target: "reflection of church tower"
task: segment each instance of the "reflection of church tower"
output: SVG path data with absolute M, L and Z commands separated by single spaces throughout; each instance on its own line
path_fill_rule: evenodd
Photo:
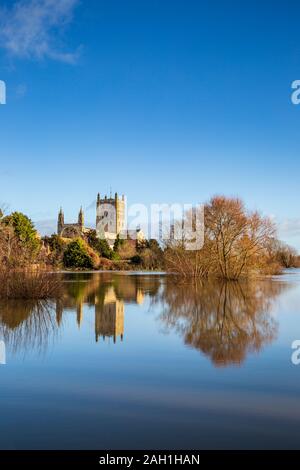
M 81 300 L 77 305 L 77 322 L 79 329 L 81 325 L 82 324 L 83 316 L 83 303 Z
M 144 302 L 145 297 L 144 293 L 141 288 L 140 290 L 138 287 L 136 295 L 136 301 L 138 305 L 142 305 Z
M 112 337 L 115 343 L 118 336 L 123 340 L 124 330 L 124 303 L 122 300 L 118 300 L 115 295 L 114 289 L 112 287 L 106 292 L 103 303 L 96 300 L 95 309 L 95 331 L 96 339 L 97 343 L 100 335 L 103 339 Z

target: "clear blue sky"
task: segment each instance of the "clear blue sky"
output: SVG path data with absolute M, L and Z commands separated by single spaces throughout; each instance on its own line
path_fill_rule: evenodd
M 201 203 L 216 193 L 241 196 L 248 206 L 287 223 L 281 236 L 300 248 L 299 172 L 300 168 L 300 108 L 291 104 L 291 82 L 300 78 L 300 2 L 267 0 L 262 1 L 134 0 L 39 0 L 5 1 L 0 2 L 6 7 L 0 14 L 0 78 L 7 83 L 7 105 L 0 107 L 1 200 L 31 216 L 36 221 L 55 219 L 60 205 L 64 207 L 67 220 L 75 218 L 81 203 L 86 209 L 99 192 L 117 191 L 127 195 L 130 203 L 172 202 Z M 94 220 L 94 208 L 87 211 L 87 220 Z

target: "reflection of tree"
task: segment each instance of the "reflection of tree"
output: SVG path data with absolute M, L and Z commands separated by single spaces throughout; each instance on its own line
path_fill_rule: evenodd
M 50 338 L 56 334 L 58 329 L 55 319 L 53 304 L 46 301 L 32 301 L 10 300 L 0 302 L 0 334 L 6 345 L 14 352 L 21 350 L 25 353 L 32 350 L 36 350 L 40 353 L 46 351 Z
M 167 327 L 176 331 L 184 338 L 185 343 L 209 356 L 216 366 L 225 366 L 231 364 L 241 364 L 245 359 L 248 353 L 260 351 L 263 345 L 270 343 L 276 338 L 278 326 L 275 320 L 270 314 L 272 303 L 284 288 L 283 284 L 269 280 L 256 282 L 252 281 L 242 283 L 234 282 L 217 282 L 207 281 L 194 286 L 176 285 L 168 281 L 162 294 L 162 300 L 164 304 L 164 309 L 160 318 Z
M 56 301 L 56 309 L 48 302 L 10 300 L 0 302 L 0 336 L 12 350 L 29 351 L 33 349 L 46 350 L 50 339 L 54 337 L 63 323 L 63 317 L 66 312 L 76 312 L 78 325 L 83 321 L 84 305 L 95 307 L 95 328 L 96 340 L 101 337 L 123 338 L 126 304 L 131 303 L 141 304 L 146 296 L 152 297 L 154 303 L 162 300 L 164 307 L 160 319 L 169 329 L 178 332 L 184 339 L 185 343 L 209 356 L 215 365 L 241 364 L 249 352 L 258 352 L 266 344 L 270 343 L 276 338 L 278 325 L 270 313 L 273 302 L 287 284 L 269 280 L 238 283 L 206 281 L 195 285 L 175 284 L 173 278 L 166 277 L 163 284 L 158 276 L 123 276 L 113 273 L 79 274 L 66 274 L 62 297 Z

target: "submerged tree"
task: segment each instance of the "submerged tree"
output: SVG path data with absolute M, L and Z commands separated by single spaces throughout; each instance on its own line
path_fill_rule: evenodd
M 267 269 L 271 271 L 271 261 L 268 255 L 268 247 L 271 239 L 275 237 L 275 226 L 269 218 L 263 217 L 257 212 L 252 213 L 246 210 L 241 200 L 237 199 L 230 199 L 222 196 L 218 196 L 211 199 L 204 209 L 204 246 L 199 250 L 187 250 L 185 238 L 177 242 L 172 241 L 165 250 L 165 262 L 168 270 L 185 276 L 213 276 L 225 279 L 236 279 L 256 273 L 263 272 Z

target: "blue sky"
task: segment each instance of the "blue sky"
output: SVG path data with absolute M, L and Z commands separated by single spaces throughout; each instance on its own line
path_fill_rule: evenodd
M 0 78 L 7 84 L 7 105 L 0 107 L 0 200 L 8 204 L 11 210 L 21 210 L 38 222 L 55 220 L 61 204 L 69 221 L 75 218 L 81 203 L 85 209 L 95 200 L 97 192 L 106 193 L 111 189 L 127 195 L 129 203 L 175 202 L 192 203 L 203 202 L 215 194 L 238 195 L 244 199 L 248 207 L 273 216 L 279 221 L 282 238 L 300 248 L 299 172 L 300 168 L 300 107 L 291 104 L 291 82 L 300 78 L 299 3 L 295 1 L 259 1 L 133 0 L 38 0 L 6 1 L 0 0 Z M 87 220 L 94 220 L 94 209 L 90 208 L 86 215 Z

